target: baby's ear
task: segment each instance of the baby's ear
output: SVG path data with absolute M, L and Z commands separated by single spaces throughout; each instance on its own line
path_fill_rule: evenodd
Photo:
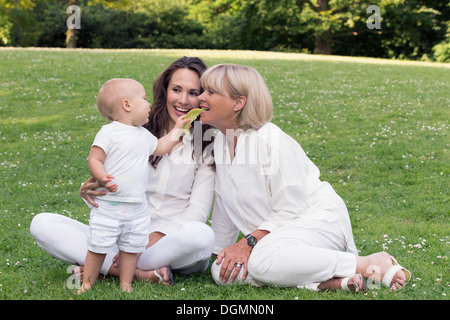
M 122 99 L 121 106 L 125 111 L 130 112 L 131 110 L 131 106 L 129 102 L 129 100 L 125 99 L 123 101 Z

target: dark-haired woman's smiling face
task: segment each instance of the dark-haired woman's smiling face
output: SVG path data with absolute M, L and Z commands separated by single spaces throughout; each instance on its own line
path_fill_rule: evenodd
M 171 121 L 171 128 L 173 127 L 176 121 L 180 116 L 184 115 L 192 109 L 199 107 L 200 83 L 197 73 L 188 69 L 183 68 L 175 71 L 172 76 L 167 89 L 167 105 L 168 111 Z

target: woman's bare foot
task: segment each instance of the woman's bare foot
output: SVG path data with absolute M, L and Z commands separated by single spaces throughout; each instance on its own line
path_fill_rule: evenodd
M 135 278 L 140 281 L 155 283 L 159 283 L 160 279 L 155 275 L 153 270 L 149 271 L 145 270 L 137 269 L 135 271 Z M 163 267 L 163 268 L 157 270 L 156 272 L 163 278 L 163 282 L 161 282 L 165 285 L 170 285 L 170 280 L 168 272 L 167 267 Z
M 368 256 L 362 257 L 357 257 L 357 273 L 360 272 L 364 277 L 369 279 L 369 281 L 379 284 L 382 282 L 383 278 L 388 270 L 393 266 L 392 258 L 388 253 L 384 252 L 379 252 Z M 399 289 L 406 284 L 407 278 L 403 270 L 398 270 L 400 271 L 396 272 L 389 286 L 394 292 Z
M 347 286 L 349 290 L 349 291 L 353 292 L 357 291 L 357 292 L 362 291 L 364 291 L 363 280 L 361 275 L 360 274 L 356 274 L 348 278 Z M 342 287 L 342 280 L 344 280 L 345 279 L 341 279 L 341 289 Z

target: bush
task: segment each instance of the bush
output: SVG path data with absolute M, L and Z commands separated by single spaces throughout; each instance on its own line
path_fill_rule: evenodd
M 88 5 L 87 1 L 80 0 L 76 3 L 81 7 L 81 29 L 77 31 L 77 46 L 86 48 L 207 48 L 211 46 L 204 35 L 204 28 L 197 22 L 187 17 L 188 8 L 173 4 L 165 6 L 153 7 L 143 12 L 126 11 L 100 5 Z M 7 18 L 14 22 L 10 25 L 3 21 L 0 25 L 1 42 L 14 46 L 64 47 L 66 39 L 67 1 L 57 0 L 50 1 L 37 1 L 32 9 L 14 8 L 7 12 L 2 12 L 0 16 Z
M 447 40 L 441 42 L 433 47 L 434 57 L 437 62 L 450 62 L 450 42 L 447 38 Z

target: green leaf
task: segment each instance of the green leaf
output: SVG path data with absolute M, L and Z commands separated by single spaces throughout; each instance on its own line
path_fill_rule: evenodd
M 193 109 L 186 114 L 185 119 L 190 119 L 190 121 L 185 124 L 183 128 L 185 132 L 186 135 L 189 135 L 189 127 L 191 124 L 204 110 L 200 108 L 195 108 L 197 109 Z

